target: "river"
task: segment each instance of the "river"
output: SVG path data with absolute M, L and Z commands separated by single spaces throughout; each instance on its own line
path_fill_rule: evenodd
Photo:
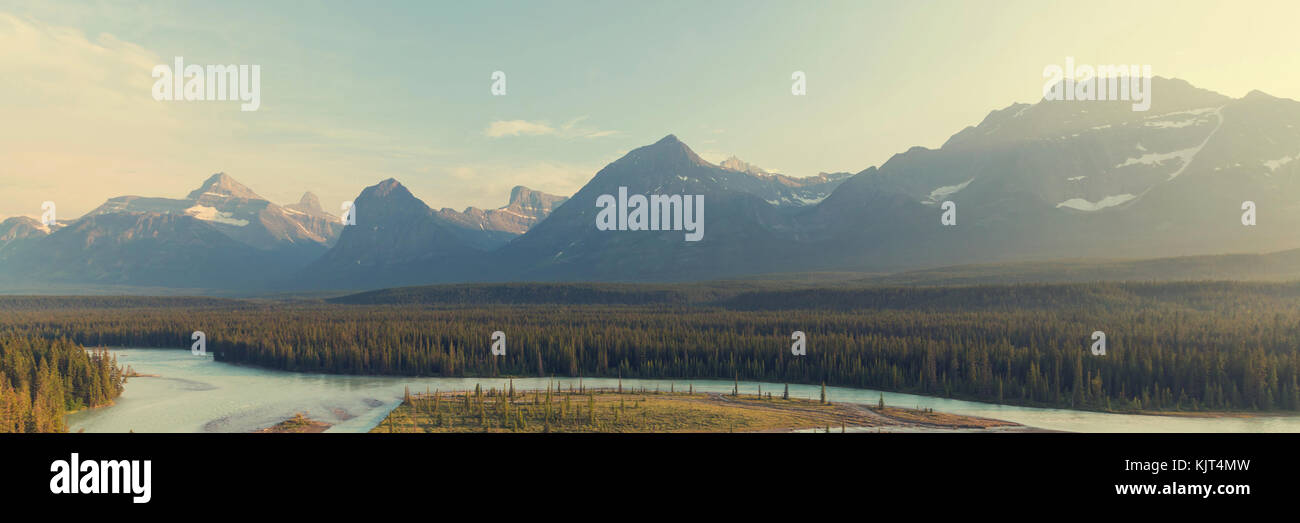
M 400 401 L 406 386 L 413 392 L 474 390 L 475 385 L 502 388 L 508 380 L 500 378 L 428 378 L 336 375 L 287 372 L 215 362 L 211 355 L 195 356 L 185 349 L 114 349 L 119 365 L 129 365 L 138 373 L 158 376 L 131 378 L 115 405 L 81 411 L 67 416 L 71 432 L 247 432 L 271 426 L 299 412 L 334 425 L 327 432 L 366 432 L 380 422 Z M 892 406 L 932 408 L 937 411 L 1000 419 L 1044 429 L 1081 432 L 1300 432 L 1300 416 L 1239 418 L 1199 418 L 1114 414 L 1058 409 L 1009 406 L 896 393 L 883 392 L 885 402 Z M 732 380 L 673 380 L 623 379 L 623 387 L 682 391 L 692 386 L 697 391 L 731 393 Z M 876 404 L 882 392 L 866 389 L 826 387 L 830 401 Z M 577 379 L 515 378 L 515 389 L 544 389 L 549 382 L 576 386 Z M 768 392 L 781 394 L 783 383 L 740 382 L 741 393 Z M 817 398 L 820 386 L 791 384 L 791 397 Z M 618 379 L 584 378 L 585 387 L 616 387 Z

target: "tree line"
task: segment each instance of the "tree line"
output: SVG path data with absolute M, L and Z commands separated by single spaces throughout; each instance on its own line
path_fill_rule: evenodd
M 74 298 L 26 298 L 25 307 L 9 306 L 0 298 L 0 328 L 35 337 L 70 339 L 87 345 L 189 348 L 191 332 L 201 330 L 217 360 L 293 371 L 416 376 L 562 376 L 743 379 L 859 387 L 1013 404 L 1118 411 L 1157 410 L 1300 410 L 1300 306 L 1294 284 L 1082 284 L 766 292 L 730 297 L 726 304 L 595 305 L 349 305 L 309 301 L 276 302 L 181 300 L 164 305 L 127 299 L 81 307 Z M 1089 335 L 1098 329 L 1107 334 L 1106 355 L 1092 356 Z M 791 332 L 807 333 L 807 356 L 790 354 Z M 506 332 L 506 355 L 491 356 L 491 332 Z
M 81 346 L 64 338 L 46 338 L 0 334 L 0 433 L 25 432 L 63 432 L 67 430 L 64 418 L 66 412 L 104 405 L 112 402 L 122 391 L 124 378 L 122 370 L 117 367 L 115 357 L 103 350 L 88 352 Z

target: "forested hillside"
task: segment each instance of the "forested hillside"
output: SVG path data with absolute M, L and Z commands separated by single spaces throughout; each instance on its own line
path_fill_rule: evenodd
M 1300 410 L 1300 285 L 1225 283 L 1136 284 L 1138 283 L 956 287 L 787 290 L 741 293 L 706 302 L 645 305 L 458 305 L 436 302 L 419 305 L 347 305 L 317 302 L 251 302 L 227 300 L 176 300 L 163 307 L 156 301 L 123 298 L 111 304 L 79 305 L 74 298 L 0 298 L 0 329 L 46 338 L 67 337 L 88 345 L 189 348 L 193 330 L 207 334 L 207 349 L 222 361 L 298 371 L 359 374 L 439 376 L 579 376 L 741 379 L 863 387 L 1005 403 L 1101 410 Z M 507 355 L 495 358 L 489 351 L 494 330 L 507 333 Z M 794 330 L 807 334 L 807 356 L 793 356 L 790 349 Z M 1096 357 L 1089 351 L 1094 330 L 1106 333 L 1107 354 Z M 575 293 L 605 301 L 610 296 L 584 289 Z M 11 300 L 25 300 L 22 308 L 13 307 Z
M 87 352 L 83 347 L 65 339 L 51 339 L 3 334 L 4 329 L 0 329 L 0 432 L 66 432 L 64 417 L 65 412 L 109 404 L 122 392 L 123 376 L 113 356 L 104 351 Z

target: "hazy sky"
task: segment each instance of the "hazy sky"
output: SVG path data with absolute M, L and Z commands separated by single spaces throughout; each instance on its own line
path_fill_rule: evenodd
M 575 191 L 607 162 L 672 132 L 711 162 L 732 154 L 770 170 L 801 176 L 828 170 L 858 172 L 914 145 L 933 147 L 998 107 L 1040 99 L 1044 67 L 1072 57 L 1080 64 L 1150 64 L 1155 75 L 1174 77 L 1238 98 L 1254 88 L 1278 96 L 1300 99 L 1300 46 L 1295 39 L 1300 2 L 1095 1 L 1070 3 L 1042 1 L 761 2 L 757 1 L 289 2 L 19 2 L 0 0 L 0 215 L 39 215 L 41 201 L 55 200 L 62 219 L 74 218 L 116 194 L 182 197 L 213 172 L 224 171 L 274 202 L 291 202 L 310 189 L 333 211 L 367 185 L 395 176 L 432 207 L 501 207 L 514 184 L 566 195 Z M 241 113 L 237 102 L 158 102 L 151 95 L 153 65 L 170 64 L 176 55 L 190 64 L 260 64 L 261 108 Z M 491 73 L 507 73 L 507 96 L 491 96 Z M 807 96 L 791 95 L 791 72 L 807 73 Z

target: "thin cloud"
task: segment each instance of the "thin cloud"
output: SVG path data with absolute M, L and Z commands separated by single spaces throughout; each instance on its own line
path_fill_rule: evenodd
M 580 125 L 588 116 L 581 116 L 568 121 L 557 128 L 545 121 L 513 120 L 500 120 L 491 122 L 484 132 L 485 137 L 496 138 L 524 136 L 553 136 L 563 138 L 599 138 L 619 134 L 619 131 L 598 129 L 593 127 Z
M 510 120 L 506 121 L 497 121 L 491 122 L 485 131 L 485 135 L 492 138 L 498 138 L 510 136 L 518 136 L 525 135 L 536 136 L 553 135 L 557 134 L 557 130 L 546 123 L 523 120 Z
M 75 217 L 101 204 L 105 199 L 124 194 L 182 197 L 213 172 L 226 171 L 274 202 L 296 202 L 305 187 L 313 187 L 323 201 L 352 199 L 358 190 L 358 172 L 375 178 L 413 176 L 420 167 L 456 153 L 384 128 L 366 129 L 362 123 L 341 124 L 326 117 L 280 111 L 267 102 L 257 113 L 246 113 L 224 103 L 176 103 L 155 101 L 151 95 L 153 66 L 173 59 L 105 32 L 88 36 L 82 31 L 0 11 L 0 68 L 6 79 L 0 82 L 0 98 L 23 102 L 3 105 L 4 120 L 24 123 L 0 127 L 0 186 L 0 207 L 6 216 L 37 215 L 41 201 L 57 201 L 60 217 Z
M 588 182 L 601 165 L 594 163 L 577 164 L 546 162 L 528 162 L 520 164 L 498 163 L 461 164 L 432 169 L 431 176 L 424 177 L 441 182 L 425 187 L 417 181 L 419 191 L 435 192 L 443 202 L 425 201 L 433 208 L 448 206 L 445 202 L 456 201 L 466 202 L 470 205 L 486 209 L 497 208 L 505 204 L 512 188 L 518 184 L 547 193 L 563 196 L 570 196 Z

